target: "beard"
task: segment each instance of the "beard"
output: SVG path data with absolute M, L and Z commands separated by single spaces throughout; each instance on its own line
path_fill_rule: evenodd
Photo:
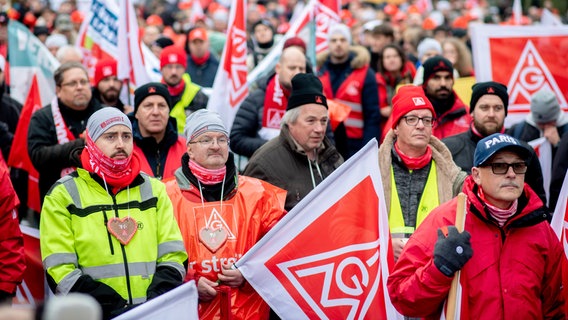
M 475 129 L 484 137 L 486 137 L 492 134 L 499 132 L 501 132 L 503 128 L 504 123 L 499 124 L 498 123 L 496 127 L 491 126 L 491 127 L 486 126 L 481 123 L 474 120 L 473 124 L 474 124 Z
M 110 89 L 105 92 L 101 92 L 101 95 L 103 99 L 107 102 L 112 103 L 116 102 L 118 100 L 119 92 L 113 88 L 111 89 Z

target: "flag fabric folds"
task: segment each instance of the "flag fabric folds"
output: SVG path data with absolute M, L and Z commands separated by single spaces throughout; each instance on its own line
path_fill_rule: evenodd
M 212 94 L 209 99 L 207 108 L 217 112 L 221 115 L 225 126 L 230 130 L 237 111 L 240 105 L 248 94 L 247 77 L 248 71 L 246 62 L 247 58 L 246 12 L 247 0 L 234 0 L 231 7 L 226 43 L 222 53 L 219 67 L 217 71 L 212 89 Z
M 402 319 L 391 304 L 386 285 L 392 258 L 390 246 L 387 211 L 383 201 L 383 193 L 378 164 L 378 143 L 373 140 L 329 176 L 295 207 L 267 234 L 237 262 L 236 266 L 247 280 L 279 316 L 289 319 Z

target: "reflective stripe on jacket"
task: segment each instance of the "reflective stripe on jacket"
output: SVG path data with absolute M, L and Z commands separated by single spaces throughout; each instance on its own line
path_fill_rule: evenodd
M 84 168 L 60 179 L 52 188 L 46 197 L 42 209 L 40 225 L 40 235 L 41 251 L 44 268 L 57 285 L 56 293 L 68 294 L 81 275 L 89 275 L 95 280 L 106 284 L 112 288 L 131 304 L 141 303 L 145 301 L 148 287 L 151 283 L 156 269 L 161 266 L 167 266 L 178 270 L 183 277 L 186 273 L 183 264 L 187 257 L 179 228 L 173 216 L 172 205 L 161 182 L 142 173 L 129 188 L 120 190 L 116 195 L 112 196 Z M 132 217 L 137 222 L 137 230 L 127 245 L 122 245 L 107 229 L 107 222 L 114 217 L 121 219 Z

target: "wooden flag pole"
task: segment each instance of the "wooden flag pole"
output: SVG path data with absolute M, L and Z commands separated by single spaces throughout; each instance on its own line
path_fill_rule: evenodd
M 447 300 L 446 307 L 446 320 L 456 320 L 456 308 L 458 296 L 458 288 L 460 276 L 461 271 L 457 271 L 454 276 L 451 285 Z M 466 195 L 463 193 L 459 193 L 457 197 L 457 202 L 455 226 L 460 233 L 464 231 L 466 211 Z

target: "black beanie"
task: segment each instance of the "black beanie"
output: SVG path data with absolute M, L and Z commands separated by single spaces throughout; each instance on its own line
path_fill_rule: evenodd
M 315 75 L 308 73 L 299 73 L 293 77 L 291 81 L 292 85 L 292 89 L 291 94 L 288 100 L 287 111 L 300 106 L 313 103 L 321 105 L 328 109 L 326 97 L 323 94 L 323 87 L 321 82 Z
M 134 93 L 134 114 L 136 114 L 139 106 L 143 101 L 146 97 L 153 95 L 159 95 L 163 97 L 166 101 L 170 111 L 172 107 L 171 102 L 171 97 L 166 86 L 163 84 L 155 82 L 151 82 L 137 88 Z
M 441 56 L 435 56 L 426 60 L 423 65 L 423 71 L 424 69 L 423 78 L 423 85 L 426 86 L 428 81 L 436 72 L 443 71 L 448 71 L 453 79 L 453 67 L 451 62 L 445 58 Z
M 504 105 L 505 111 L 506 116 L 508 112 L 508 105 L 509 97 L 506 86 L 500 83 L 492 81 L 488 82 L 483 82 L 477 83 L 472 86 L 472 92 L 470 104 L 470 113 L 474 111 L 475 106 L 480 98 L 484 95 L 489 94 L 493 94 L 498 96 L 502 101 Z

